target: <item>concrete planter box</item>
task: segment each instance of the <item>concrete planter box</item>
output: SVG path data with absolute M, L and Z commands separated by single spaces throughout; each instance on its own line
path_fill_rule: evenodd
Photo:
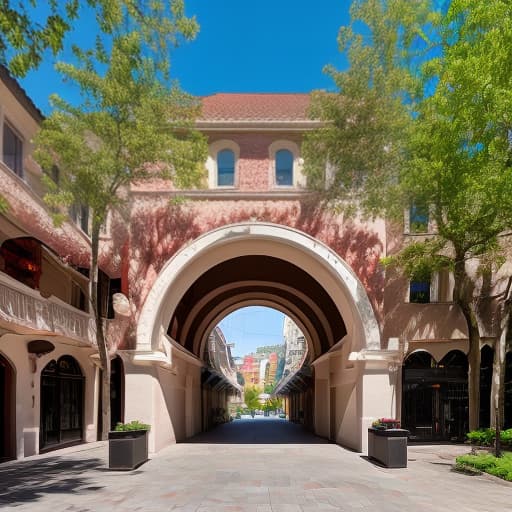
M 368 457 L 372 458 L 379 462 L 386 467 L 393 468 L 403 468 L 407 467 L 407 442 L 408 430 L 402 429 L 387 429 L 383 430 L 374 428 L 368 428 Z
M 113 431 L 109 432 L 109 469 L 120 470 L 133 470 L 148 460 L 148 430 L 135 430 L 133 431 Z

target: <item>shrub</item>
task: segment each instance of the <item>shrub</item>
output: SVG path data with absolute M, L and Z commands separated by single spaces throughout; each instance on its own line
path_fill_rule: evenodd
M 484 446 L 490 446 L 494 443 L 496 434 L 494 429 L 486 428 L 488 429 L 483 429 L 475 431 L 472 431 L 466 434 L 469 441 L 473 444 Z
M 468 432 L 466 435 L 471 444 L 483 446 L 490 446 L 494 444 L 496 435 L 495 429 L 489 428 Z M 508 429 L 500 431 L 500 438 L 503 444 L 512 446 L 512 429 Z
M 503 457 L 497 458 L 490 454 L 472 455 L 464 455 L 456 458 L 456 467 L 466 467 L 470 466 L 498 477 L 512 482 L 512 452 L 508 452 L 503 455 Z
M 151 428 L 149 424 L 144 424 L 137 420 L 134 420 L 128 423 L 117 423 L 114 430 L 117 431 L 125 431 L 144 430 L 148 430 L 149 432 L 150 428 Z
M 509 429 L 501 431 L 501 436 L 500 434 L 501 441 L 505 444 L 512 446 L 512 428 L 510 429 Z

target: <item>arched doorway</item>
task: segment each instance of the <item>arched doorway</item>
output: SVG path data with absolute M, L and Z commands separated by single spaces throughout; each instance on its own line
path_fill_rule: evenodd
M 371 417 L 396 415 L 388 358 L 393 351 L 382 353 L 378 323 L 366 289 L 348 264 L 326 245 L 305 233 L 281 225 L 255 222 L 225 226 L 202 235 L 175 254 L 163 267 L 154 281 L 147 283 L 148 292 L 138 320 L 135 351 L 131 355 L 133 361 L 140 365 L 159 364 L 163 368 L 179 368 L 178 358 L 191 367 L 195 364 L 189 356 L 201 362 L 209 334 L 224 316 L 241 307 L 255 305 L 271 307 L 291 317 L 304 333 L 314 370 L 309 394 L 314 404 L 311 416 L 317 434 L 326 437 L 330 435 L 330 388 L 340 388 L 336 402 L 338 442 L 356 449 L 364 449 Z M 199 376 L 190 369 L 189 378 L 190 386 L 185 387 L 171 374 L 159 373 L 160 412 L 165 407 L 170 413 L 161 437 L 155 427 L 149 440 L 157 446 L 168 438 L 182 431 L 182 416 L 197 416 L 197 400 L 187 400 L 188 389 L 200 389 Z M 131 414 L 148 417 L 147 421 L 157 421 L 156 405 L 134 408 L 127 403 Z M 135 381 L 127 373 L 127 386 L 136 393 Z M 184 413 L 173 418 L 171 410 L 184 409 Z M 192 404 L 193 410 L 182 407 L 183 403 Z M 154 383 L 147 378 L 147 388 L 154 387 Z M 377 395 L 380 400 L 370 400 Z
M 111 390 L 110 394 L 111 400 L 111 429 L 113 430 L 116 424 L 120 422 L 122 423 L 124 419 L 124 372 L 123 363 L 120 357 L 116 356 L 111 362 Z
M 64 445 L 81 442 L 83 438 L 84 377 L 77 361 L 72 356 L 63 356 L 57 361 L 53 360 L 45 366 L 41 374 L 41 404 L 40 427 L 40 451 L 57 448 Z
M 479 426 L 482 428 L 488 428 L 491 424 L 491 394 L 493 370 L 494 354 L 494 350 L 487 345 L 484 345 L 481 350 L 480 365 L 480 385 L 479 416 Z
M 0 354 L 0 413 L 2 416 L 0 423 L 0 462 L 15 458 L 15 373 L 13 368 L 8 360 Z
M 438 364 L 427 351 L 420 351 L 410 354 L 405 361 L 402 376 L 402 426 L 411 431 L 413 440 L 463 440 L 467 431 L 468 403 L 467 378 L 468 365 L 466 356 L 459 349 L 448 352 Z

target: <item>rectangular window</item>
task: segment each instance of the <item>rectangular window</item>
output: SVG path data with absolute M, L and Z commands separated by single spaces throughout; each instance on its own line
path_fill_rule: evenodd
M 229 149 L 225 149 L 218 152 L 217 157 L 217 169 L 218 173 L 217 178 L 217 186 L 234 186 L 235 164 L 235 157 L 234 152 Z
M 409 215 L 410 226 L 409 233 L 424 233 L 428 232 L 429 218 L 429 213 L 427 205 L 416 205 L 414 204 L 410 206 Z
M 293 163 L 294 159 L 293 155 L 290 151 L 286 150 L 280 150 L 276 152 L 275 157 L 276 185 L 281 186 L 293 186 Z
M 410 303 L 430 303 L 430 280 L 425 281 L 410 281 L 409 300 Z
M 23 178 L 23 147 L 22 140 L 8 124 L 4 122 L 3 131 L 3 155 L 2 157 L 5 164 L 14 172 L 19 176 Z

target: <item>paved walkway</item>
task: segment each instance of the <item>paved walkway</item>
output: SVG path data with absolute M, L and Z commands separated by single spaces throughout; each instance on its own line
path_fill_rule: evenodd
M 387 469 L 376 466 L 358 454 L 304 433 L 299 426 L 275 419 L 260 418 L 253 420 L 238 420 L 195 438 L 192 442 L 174 445 L 153 456 L 151 460 L 133 472 L 110 472 L 106 466 L 107 447 L 104 442 L 77 447 L 26 460 L 0 465 L 0 509 L 37 512 L 129 512 L 191 511 L 198 512 L 233 511 L 272 512 L 355 511 L 389 512 L 395 511 L 420 512 L 460 511 L 467 512 L 496 512 L 512 510 L 512 485 L 487 476 L 466 476 L 451 471 L 451 463 L 455 454 L 467 451 L 466 447 L 447 445 L 412 446 L 409 450 L 409 467 L 405 469 Z

